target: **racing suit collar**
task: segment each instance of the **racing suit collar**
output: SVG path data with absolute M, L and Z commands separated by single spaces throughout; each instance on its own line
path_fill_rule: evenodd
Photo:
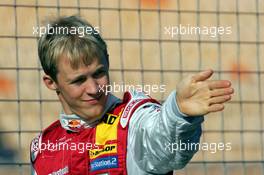
M 63 112 L 60 114 L 59 119 L 62 127 L 67 130 L 74 132 L 78 132 L 84 128 L 88 128 L 93 127 L 99 123 L 106 112 L 114 108 L 117 104 L 121 103 L 121 100 L 115 96 L 110 93 L 107 98 L 106 106 L 104 111 L 101 116 L 89 121 L 84 119 L 79 116 L 75 114 L 70 114 L 68 115 Z

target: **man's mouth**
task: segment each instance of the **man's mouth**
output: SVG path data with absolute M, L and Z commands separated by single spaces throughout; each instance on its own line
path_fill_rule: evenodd
M 89 104 L 94 105 L 98 103 L 99 103 L 99 102 L 103 95 L 103 93 L 100 94 L 100 95 L 95 98 L 94 98 L 87 100 L 82 100 L 85 102 Z
M 90 99 L 92 100 L 84 100 L 84 102 L 88 103 L 86 104 L 94 105 L 98 103 L 99 101 L 95 99 Z

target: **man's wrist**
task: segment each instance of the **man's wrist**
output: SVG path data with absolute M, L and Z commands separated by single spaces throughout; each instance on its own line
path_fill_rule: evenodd
M 188 117 L 188 116 L 182 109 L 181 102 L 176 92 L 176 107 L 179 114 L 184 117 Z

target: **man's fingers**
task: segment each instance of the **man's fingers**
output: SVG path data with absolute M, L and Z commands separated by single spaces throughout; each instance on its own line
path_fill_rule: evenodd
M 233 94 L 234 90 L 233 88 L 223 88 L 219 89 L 215 89 L 211 91 L 211 97 L 215 97 L 224 95 L 228 95 Z
M 211 98 L 209 101 L 210 106 L 212 104 L 214 104 L 223 103 L 230 100 L 231 99 L 231 95 L 223 95 L 225 96 L 220 96 Z
M 203 71 L 199 73 L 194 75 L 193 78 L 193 79 L 195 82 L 202 81 L 203 81 L 211 77 L 213 73 L 213 71 L 211 70 L 205 70 L 207 71 Z
M 212 81 L 208 81 L 209 85 L 208 83 L 209 89 L 213 90 L 214 89 L 223 88 L 227 88 L 231 86 L 231 82 L 227 80 L 210 80 Z
M 224 105 L 222 104 L 212 104 L 214 105 L 210 105 L 208 110 L 210 111 L 208 112 L 215 112 L 222 111 L 224 109 Z

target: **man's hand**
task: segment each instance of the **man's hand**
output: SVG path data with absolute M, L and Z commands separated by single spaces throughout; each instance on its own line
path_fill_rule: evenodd
M 231 95 L 235 91 L 231 87 L 231 82 L 227 80 L 207 80 L 212 76 L 213 72 L 212 70 L 207 70 L 197 74 L 187 77 L 181 81 L 177 87 L 177 91 L 176 100 L 181 112 L 189 116 L 195 116 L 204 115 L 213 112 L 222 111 L 224 108 L 224 103 L 231 99 Z

